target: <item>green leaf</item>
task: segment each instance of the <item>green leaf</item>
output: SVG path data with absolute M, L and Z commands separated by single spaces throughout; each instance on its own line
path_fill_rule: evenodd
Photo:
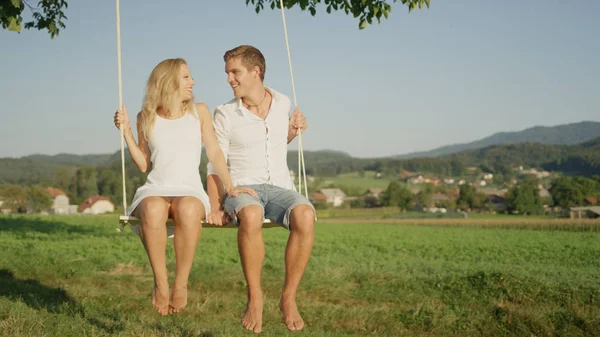
M 8 30 L 10 31 L 19 32 L 21 31 L 21 27 L 20 20 L 19 20 L 15 17 L 10 17 L 9 19 L 9 23 Z
M 12 4 L 15 8 L 20 8 L 21 4 L 22 4 L 22 0 L 10 0 Z
M 314 7 L 310 7 L 309 9 L 312 16 L 315 16 L 316 13 L 316 9 Z
M 365 19 L 361 19 L 359 26 L 359 29 L 365 29 L 367 25 L 367 21 L 366 23 Z

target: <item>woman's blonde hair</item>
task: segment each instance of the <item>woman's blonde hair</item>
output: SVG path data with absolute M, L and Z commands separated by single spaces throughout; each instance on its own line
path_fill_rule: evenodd
M 187 65 L 186 60 L 179 58 L 167 59 L 162 61 L 154 68 L 147 81 L 146 92 L 141 113 L 141 128 L 146 140 L 151 137 L 153 127 L 156 120 L 157 111 L 160 107 L 167 112 L 173 112 L 178 110 L 181 105 L 185 113 L 193 110 L 193 104 L 194 100 L 193 96 L 188 100 L 182 101 L 180 96 L 179 87 L 180 83 L 179 72 L 182 65 Z

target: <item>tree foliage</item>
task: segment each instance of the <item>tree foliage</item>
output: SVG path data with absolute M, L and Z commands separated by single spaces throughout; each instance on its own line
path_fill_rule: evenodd
M 26 29 L 34 28 L 40 30 L 47 30 L 52 38 L 56 37 L 65 26 L 66 16 L 65 12 L 69 4 L 64 0 L 40 0 L 35 8 L 29 0 L 0 0 L 0 23 L 3 29 L 7 29 L 11 31 L 20 32 L 23 26 Z M 303 11 L 308 11 L 312 16 L 316 15 L 318 6 L 322 3 L 326 9 L 327 13 L 334 11 L 342 11 L 359 19 L 359 29 L 365 29 L 368 24 L 372 24 L 375 20 L 379 23 L 383 17 L 387 19 L 392 10 L 392 3 L 400 2 L 408 7 L 409 12 L 416 8 L 430 7 L 430 0 L 301 0 L 284 0 L 283 4 L 285 8 L 291 8 L 297 5 Z M 258 14 L 268 6 L 272 9 L 280 8 L 280 0 L 246 0 L 246 6 L 252 5 Z M 32 20 L 23 23 L 23 15 L 26 8 L 31 12 Z
M 412 206 L 413 200 L 413 196 L 410 190 L 398 182 L 394 181 L 389 184 L 387 188 L 382 194 L 381 199 L 383 205 L 388 206 L 394 206 L 398 207 L 402 210 L 407 210 Z
M 527 214 L 541 214 L 544 212 L 542 203 L 536 179 L 527 179 L 509 190 L 506 197 L 507 205 L 507 211 L 512 213 Z
M 583 177 L 567 177 L 563 176 L 556 179 L 549 190 L 552 196 L 554 204 L 564 209 L 568 209 L 571 207 L 584 205 L 584 198 L 591 197 L 600 198 L 600 181 L 596 179 L 592 179 Z
M 284 0 L 282 5 L 286 8 L 291 8 L 297 5 L 302 11 L 309 11 L 311 15 L 315 16 L 317 12 L 317 6 L 321 4 L 325 6 L 327 14 L 333 11 L 343 11 L 346 15 L 351 15 L 359 20 L 359 29 L 365 29 L 368 24 L 372 24 L 376 20 L 379 24 L 382 18 L 387 19 L 392 10 L 392 3 L 400 2 L 408 7 L 409 12 L 416 8 L 422 9 L 425 5 L 428 9 L 430 5 L 430 0 L 350 0 Z M 266 7 L 273 9 L 280 8 L 280 0 L 246 0 L 246 4 L 255 6 L 254 7 L 257 14 Z
M 52 39 L 59 34 L 61 28 L 65 28 L 64 22 L 67 18 L 64 11 L 69 7 L 65 0 L 40 0 L 36 7 L 30 4 L 31 1 L 23 0 L 0 0 L 0 23 L 3 29 L 7 29 L 10 31 L 20 32 L 22 28 L 29 29 L 34 28 L 40 30 L 47 30 Z M 32 19 L 23 24 L 23 13 L 27 7 L 31 13 Z
M 464 210 L 469 209 L 480 209 L 484 207 L 485 199 L 485 195 L 477 190 L 474 186 L 467 184 L 462 184 L 459 189 L 459 196 L 456 202 L 457 207 Z

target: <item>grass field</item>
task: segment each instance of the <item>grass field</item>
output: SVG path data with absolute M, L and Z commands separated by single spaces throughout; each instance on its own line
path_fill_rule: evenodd
M 323 183 L 324 185 L 331 184 L 338 186 L 342 185 L 354 187 L 365 191 L 370 188 L 387 188 L 391 180 L 387 179 L 375 179 L 375 172 L 371 171 L 366 171 L 363 176 L 360 176 L 358 172 L 349 173 L 345 174 L 341 174 L 335 177 L 327 177 Z
M 315 248 L 299 293 L 299 306 L 307 325 L 304 332 L 291 333 L 283 326 L 277 306 L 283 272 L 283 254 L 287 233 L 281 228 L 265 229 L 267 255 L 262 276 L 266 303 L 262 336 L 600 336 L 600 226 L 598 222 L 563 222 L 550 227 L 533 220 L 488 229 L 494 220 L 467 220 L 452 219 L 445 223 L 434 220 L 390 223 L 337 223 L 329 221 L 317 223 Z M 0 336 L 251 336 L 239 324 L 245 301 L 245 286 L 239 263 L 234 229 L 204 229 L 190 278 L 189 308 L 177 315 L 159 317 L 150 307 L 152 277 L 144 250 L 138 238 L 129 232 L 116 233 L 116 216 L 38 217 L 0 217 Z M 169 242 L 169 269 L 174 271 L 174 255 Z M 541 230 L 561 228 L 573 230 Z

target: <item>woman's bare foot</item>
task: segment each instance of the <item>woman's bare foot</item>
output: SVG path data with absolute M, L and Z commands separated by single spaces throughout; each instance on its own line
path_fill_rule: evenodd
M 155 284 L 152 293 L 152 306 L 160 315 L 164 316 L 168 314 L 169 306 L 169 299 L 168 295 L 169 291 L 168 289 L 168 285 L 165 287 L 159 286 Z
M 248 302 L 247 307 L 242 319 L 242 326 L 246 329 L 258 334 L 262 331 L 262 323 L 263 301 L 262 294 L 250 297 Z
M 174 314 L 179 312 L 185 308 L 187 304 L 187 286 L 174 286 L 171 295 L 169 307 L 169 313 Z
M 283 314 L 283 320 L 289 331 L 298 331 L 304 329 L 304 322 L 299 313 L 295 299 L 295 297 L 286 298 L 282 297 L 279 305 L 281 310 Z

